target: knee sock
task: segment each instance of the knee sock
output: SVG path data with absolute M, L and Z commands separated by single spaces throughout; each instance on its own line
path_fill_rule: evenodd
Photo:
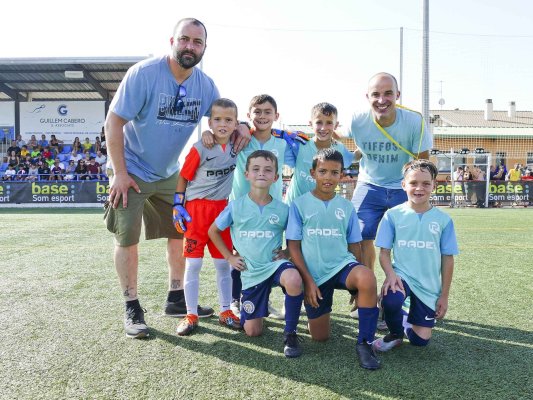
M 222 312 L 230 309 L 231 298 L 232 288 L 232 282 L 229 263 L 223 259 L 213 259 L 214 264 L 216 271 L 217 285 L 218 291 L 218 295 L 220 307 L 220 311 Z
M 424 339 L 417 335 L 415 331 L 411 328 L 407 328 L 405 332 L 411 344 L 415 346 L 419 346 L 424 347 L 422 346 L 427 346 L 430 340 L 431 339 Z
M 359 317 L 359 330 L 357 343 L 359 344 L 365 342 L 371 343 L 374 340 L 375 336 L 376 329 L 379 311 L 378 306 L 369 308 L 367 307 L 358 307 Z
M 197 310 L 199 299 L 199 277 L 203 259 L 201 258 L 186 258 L 185 268 L 184 285 L 184 290 L 187 310 L 187 314 L 191 314 L 198 315 L 198 310 Z
M 232 299 L 235 300 L 239 300 L 240 302 L 242 288 L 241 273 L 241 271 L 234 269 L 231 270 L 232 286 Z
M 304 296 L 302 292 L 300 295 L 295 296 L 285 295 L 284 306 L 285 304 L 285 327 L 284 332 L 289 333 L 296 332 L 297 326 L 299 320 L 301 308 Z
M 389 329 L 390 333 L 398 337 L 403 337 L 404 328 L 402 324 L 403 320 L 402 305 L 405 299 L 404 293 L 397 291 L 394 294 L 390 289 L 385 296 L 383 296 L 381 304 L 383 308 L 385 321 Z

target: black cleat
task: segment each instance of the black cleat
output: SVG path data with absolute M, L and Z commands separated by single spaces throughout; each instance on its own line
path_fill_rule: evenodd
M 360 366 L 363 368 L 371 370 L 376 370 L 380 368 L 381 364 L 370 344 L 366 342 L 356 344 L 356 351 L 358 358 Z
M 298 357 L 303 353 L 299 345 L 299 341 L 302 341 L 295 331 L 291 333 L 284 333 L 284 355 L 288 358 L 294 358 Z
M 187 310 L 186 306 L 185 299 L 180 300 L 182 301 L 176 302 L 172 302 L 166 301 L 164 308 L 164 315 L 172 317 L 185 317 L 187 314 Z M 214 314 L 214 310 L 209 307 L 205 308 L 199 305 L 198 306 L 197 310 L 199 318 L 205 318 L 210 317 Z

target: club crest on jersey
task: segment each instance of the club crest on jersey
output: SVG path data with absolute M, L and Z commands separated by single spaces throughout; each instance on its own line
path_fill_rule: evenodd
M 428 224 L 429 231 L 433 234 L 438 234 L 440 230 L 439 228 L 440 228 L 439 224 L 436 222 L 432 222 Z
M 269 151 L 272 153 L 277 157 L 279 157 L 279 151 L 278 153 L 277 149 L 273 149 Z
M 255 307 L 254 303 L 248 300 L 242 303 L 242 308 L 247 314 L 251 314 L 255 311 Z
M 340 208 L 337 208 L 335 211 L 335 215 L 337 219 L 341 220 L 345 218 L 346 216 L 344 210 Z
M 271 214 L 269 217 L 269 223 L 275 225 L 279 223 L 279 216 L 275 214 Z
M 186 239 L 185 248 L 185 252 L 188 253 L 192 253 L 195 249 L 197 245 L 197 241 L 193 239 L 187 238 Z

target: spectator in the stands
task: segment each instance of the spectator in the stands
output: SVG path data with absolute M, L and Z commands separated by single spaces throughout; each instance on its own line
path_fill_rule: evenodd
M 98 180 L 100 176 L 101 171 L 100 166 L 95 160 L 95 157 L 90 157 L 90 160 L 88 164 L 86 164 L 89 175 L 91 180 Z
M 77 176 L 78 180 L 86 180 L 90 179 L 86 165 L 85 161 L 86 160 L 83 159 L 79 160 L 75 171 Z
M 45 148 L 43 147 L 49 146 L 49 142 L 46 138 L 46 135 L 42 133 L 41 138 L 38 142 L 38 145 L 41 150 Z
M 26 179 L 26 180 L 31 181 L 37 181 L 39 178 L 39 171 L 35 162 L 32 162 L 28 171 L 28 173 Z
M 15 154 L 18 155 L 19 155 L 21 151 L 21 147 L 18 146 L 15 140 L 13 140 L 10 147 L 7 150 L 6 155 L 9 156 L 10 156 L 12 151 L 15 151 Z
M 505 169 L 503 165 L 501 164 L 497 164 L 499 165 L 495 165 L 491 166 L 490 171 L 490 180 L 505 180 Z
M 506 179 L 506 180 L 511 181 L 519 181 L 521 178 L 522 174 L 521 173 L 520 166 L 518 163 L 514 165 L 514 168 L 510 169 L 507 174 Z
M 39 162 L 39 169 L 38 167 L 39 174 L 39 178 L 42 182 L 43 181 L 49 180 L 50 174 L 50 169 L 46 161 L 43 160 Z
M 96 155 L 95 160 L 100 166 L 101 171 L 101 175 L 100 179 L 104 180 L 107 179 L 106 168 L 107 170 L 107 157 L 103 154 L 101 150 L 99 150 Z
M 484 170 L 478 166 L 474 164 L 473 171 L 473 178 L 476 182 L 474 184 L 474 188 L 476 196 L 476 206 L 479 208 L 485 208 L 486 182 L 486 175 Z
M 30 138 L 26 144 L 26 146 L 32 147 L 34 146 L 38 146 L 38 142 L 35 135 L 33 133 Z M 23 147 L 22 145 L 21 148 Z
M 41 154 L 42 156 L 45 160 L 49 160 L 53 158 L 52 152 L 49 146 L 46 146 L 43 150 Z
M 54 161 L 54 165 L 51 167 L 50 172 L 50 176 L 49 180 L 54 181 L 63 180 L 63 170 L 60 165 L 60 161 L 59 159 L 55 159 Z
M 462 181 L 463 179 L 464 170 L 462 166 L 459 166 L 455 169 L 457 170 L 453 172 L 453 180 L 456 181 Z
M 53 134 L 52 134 L 49 142 L 49 146 L 52 152 L 53 151 L 55 153 L 54 156 L 62 152 L 63 146 L 62 146 L 64 142 L 61 140 L 57 139 L 55 135 Z
M 23 140 L 20 134 L 17 134 L 16 137 L 16 145 L 20 148 L 27 143 Z
M 82 150 L 84 153 L 89 152 L 89 154 L 92 150 L 93 146 L 91 142 L 90 141 L 89 137 L 86 137 L 84 142 L 82 144 Z
M 93 147 L 93 149 L 95 153 L 98 153 L 96 152 L 101 151 L 101 141 L 99 136 L 98 135 L 95 139 L 94 149 Z
M 69 181 L 75 180 L 76 178 L 76 167 L 77 161 L 71 159 L 66 167 L 65 172 L 64 180 Z
M 473 178 L 472 171 L 469 166 L 465 166 L 463 175 L 464 189 L 465 194 L 467 202 L 471 202 L 474 192 L 472 185 Z
M 17 169 L 16 180 L 19 181 L 25 181 L 27 176 L 27 171 L 24 164 L 22 163 L 18 165 Z
M 8 165 L 8 167 L 3 176 L 2 175 L 2 180 L 5 181 L 13 181 L 16 175 L 16 171 L 13 165 Z
M 20 154 L 21 158 L 25 158 L 28 155 L 30 155 L 30 150 L 29 152 L 28 147 L 27 145 L 23 145 L 21 149 Z
M 81 143 L 79 139 L 79 137 L 75 137 L 75 138 L 72 145 L 72 150 L 76 152 L 76 153 L 80 153 L 82 152 Z
M 76 164 L 79 160 L 83 158 L 81 154 L 77 153 L 76 150 L 72 150 L 71 154 L 69 158 L 69 160 L 73 160 L 75 163 Z
M 526 171 L 524 175 L 523 175 L 521 179 L 525 181 L 528 181 L 533 180 L 533 171 L 529 169 L 526 169 Z
M 12 150 L 9 154 L 7 158 L 7 161 L 8 165 L 13 166 L 13 168 L 16 168 L 20 162 L 20 158 L 14 150 Z

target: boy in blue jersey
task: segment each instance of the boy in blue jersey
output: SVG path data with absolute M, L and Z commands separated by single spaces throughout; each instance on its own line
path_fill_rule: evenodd
M 252 125 L 250 130 L 251 139 L 248 145 L 238 154 L 232 189 L 229 200 L 234 200 L 250 192 L 250 182 L 245 178 L 246 165 L 248 156 L 257 150 L 267 150 L 273 153 L 278 159 L 277 175 L 281 177 L 283 165 L 294 167 L 299 145 L 306 142 L 307 138 L 297 134 L 289 134 L 288 132 L 272 129 L 273 123 L 279 119 L 276 100 L 268 94 L 261 94 L 253 97 L 250 102 L 247 116 Z M 241 288 L 240 271 L 233 269 L 231 274 L 233 283 L 232 294 L 232 309 L 236 314 L 240 309 L 240 302 Z M 282 180 L 278 178 L 270 187 L 270 195 L 277 200 L 282 200 Z M 277 319 L 284 319 L 283 314 L 269 305 L 269 311 L 271 316 Z M 213 136 L 205 131 L 202 136 L 203 143 L 208 145 Z
M 338 150 L 342 154 L 344 163 L 343 167 L 347 168 L 353 163 L 354 155 L 343 144 L 333 138 L 334 131 L 338 126 L 338 112 L 336 107 L 329 103 L 324 102 L 316 105 L 312 108 L 311 115 L 311 119 L 309 123 L 313 130 L 314 134 L 313 140 L 309 141 L 305 146 L 299 149 L 297 156 L 293 175 L 285 197 L 284 202 L 289 205 L 296 198 L 312 190 L 315 186 L 315 181 L 310 173 L 313 157 L 319 149 L 332 148 Z
M 378 339 L 372 344 L 375 350 L 383 352 L 388 351 L 402 343 L 405 335 L 414 346 L 426 346 L 429 342 L 436 319 L 442 319 L 447 312 L 449 294 L 454 265 L 454 255 L 458 254 L 457 243 L 452 220 L 449 215 L 430 205 L 430 195 L 434 188 L 437 172 L 435 165 L 426 160 L 416 160 L 405 164 L 402 171 L 404 178 L 401 185 L 409 198 L 406 202 L 387 211 L 384 216 L 379 227 L 376 239 L 376 245 L 381 248 L 379 259 L 386 276 L 382 289 L 382 304 L 385 320 L 390 332 L 383 338 Z M 403 324 L 402 305 L 407 297 L 411 297 L 407 323 Z
M 248 336 L 260 336 L 263 329 L 263 318 L 268 316 L 268 302 L 272 286 L 280 286 L 285 294 L 285 308 L 284 353 L 286 357 L 297 357 L 301 355 L 296 330 L 303 298 L 301 277 L 294 265 L 287 260 L 285 252 L 281 251 L 283 232 L 286 228 L 288 216 L 288 207 L 269 193 L 270 186 L 279 179 L 277 159 L 273 153 L 263 150 L 256 150 L 247 158 L 245 176 L 250 184 L 250 192 L 232 201 L 221 213 L 209 229 L 209 236 L 225 259 L 237 270 L 242 272 L 242 297 L 241 324 Z M 222 234 L 229 226 L 233 244 L 238 253 L 234 254 L 223 239 Z
M 309 330 L 313 339 L 319 341 L 328 340 L 330 333 L 330 314 L 332 309 L 333 295 L 335 289 L 347 290 L 352 294 L 358 293 L 359 319 L 359 331 L 356 348 L 361 367 L 372 370 L 380 368 L 380 363 L 370 345 L 374 338 L 378 316 L 376 280 L 372 271 L 357 261 L 361 254 L 360 244 L 361 236 L 356 213 L 351 203 L 334 192 L 342 176 L 343 164 L 342 154 L 334 149 L 329 148 L 320 150 L 314 156 L 310 175 L 317 181 L 313 190 L 295 199 L 290 206 L 289 219 L 286 235 L 291 256 L 303 279 L 305 292 L 305 305 L 309 323 Z

